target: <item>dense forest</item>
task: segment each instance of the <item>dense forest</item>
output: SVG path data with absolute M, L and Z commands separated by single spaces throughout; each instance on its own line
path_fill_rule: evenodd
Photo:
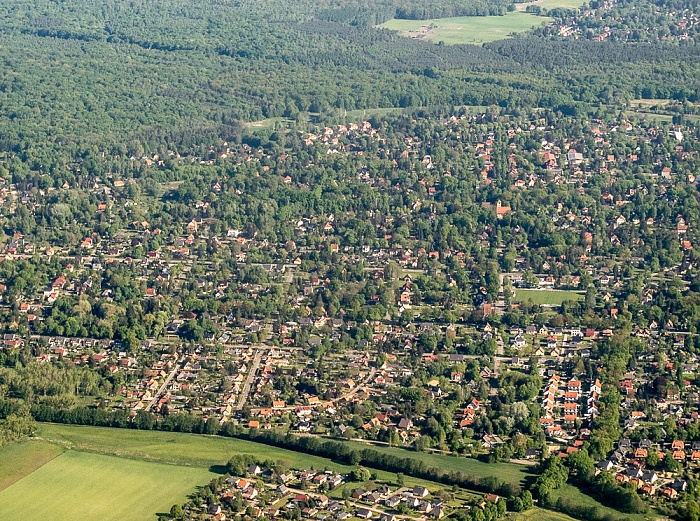
M 47 171 L 93 145 L 106 151 L 116 143 L 139 143 L 148 150 L 160 144 L 182 151 L 188 147 L 241 136 L 241 122 L 277 117 L 296 118 L 309 112 L 325 119 L 343 110 L 385 107 L 430 107 L 450 105 L 499 105 L 508 109 L 546 107 L 567 112 L 588 110 L 591 105 L 622 104 L 639 97 L 665 97 L 693 101 L 698 98 L 698 49 L 691 38 L 681 47 L 672 43 L 654 45 L 567 41 L 544 35 L 517 38 L 484 46 L 440 46 L 372 28 L 372 24 L 400 14 L 391 2 L 386 13 L 365 24 L 343 16 L 342 11 L 362 14 L 378 8 L 354 1 L 340 3 L 292 1 L 281 11 L 277 2 L 190 1 L 131 2 L 82 0 L 70 3 L 30 0 L 0 5 L 0 55 L 4 64 L 0 79 L 0 148 L 12 152 L 22 152 L 35 160 L 32 168 Z M 405 16 L 418 17 L 465 14 L 465 9 L 478 9 L 479 3 L 446 1 Z M 489 8 L 504 9 L 507 5 L 489 1 Z M 424 4 L 410 3 L 416 11 Z

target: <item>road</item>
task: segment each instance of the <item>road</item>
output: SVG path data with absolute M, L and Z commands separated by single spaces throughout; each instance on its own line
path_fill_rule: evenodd
M 497 330 L 496 334 L 497 350 L 496 356 L 494 358 L 494 372 L 499 374 L 501 360 L 505 358 L 504 355 L 504 342 L 501 333 Z
M 243 390 L 236 408 L 236 410 L 242 410 L 248 398 L 252 384 L 260 364 L 261 359 L 262 357 L 263 351 L 257 350 L 251 368 L 245 382 Z
M 165 390 L 172 379 L 174 378 L 181 368 L 180 361 L 184 358 L 184 354 L 182 357 L 178 358 L 172 371 L 168 375 L 167 377 L 145 409 L 146 411 L 150 411 L 152 407 L 156 404 L 158 400 Z
M 293 267 L 289 267 L 291 268 L 288 268 L 288 272 L 286 276 L 285 277 L 285 283 L 287 284 L 291 284 L 293 281 L 294 270 Z
M 494 358 L 494 374 L 500 374 L 500 368 L 501 360 L 504 355 L 504 344 L 502 336 L 498 329 L 495 336 L 497 344 L 497 352 Z M 499 291 L 498 300 L 495 306 L 497 310 L 497 313 L 501 314 L 505 311 L 504 290 L 504 280 L 506 276 L 510 276 L 510 273 L 501 273 L 499 276 Z M 497 388 L 491 388 L 491 394 L 497 394 Z

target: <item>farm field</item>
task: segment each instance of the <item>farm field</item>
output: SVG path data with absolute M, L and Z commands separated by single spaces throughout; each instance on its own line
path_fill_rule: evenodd
M 323 458 L 244 440 L 191 434 L 81 426 L 50 424 L 40 424 L 39 435 L 49 441 L 60 443 L 75 449 L 109 455 L 184 466 L 213 467 L 223 465 L 235 454 L 254 454 L 267 459 L 277 460 L 281 459 L 298 468 L 308 467 L 333 469 L 342 472 L 350 471 L 352 467 Z M 376 450 L 393 454 L 400 457 L 409 457 L 419 459 L 430 465 L 445 469 L 462 471 L 478 477 L 494 476 L 512 483 L 520 483 L 528 477 L 528 467 L 509 463 L 489 464 L 470 458 L 445 456 L 437 454 L 415 452 L 397 448 L 371 446 Z M 346 442 L 352 446 L 362 449 L 369 447 L 359 442 Z M 384 479 L 396 477 L 392 474 L 379 471 L 378 475 L 386 474 Z
M 0 449 L 0 492 L 23 478 L 50 461 L 64 452 L 62 447 L 49 443 L 40 441 L 27 442 L 12 444 Z
M 217 472 L 224 472 L 224 465 L 234 454 L 252 454 L 264 459 L 283 460 L 293 467 L 298 468 L 332 469 L 339 472 L 348 472 L 354 468 L 328 459 L 244 440 L 194 434 L 131 430 L 84 426 L 49 424 L 40 424 L 39 433 L 44 439 L 72 449 L 99 454 L 188 467 L 197 467 Z M 419 484 L 433 490 L 443 486 L 439 484 L 406 476 L 405 483 L 411 486 Z M 389 481 L 397 479 L 394 473 L 373 470 L 378 479 Z
M 32 519 L 50 519 L 54 521 L 92 519 L 120 521 L 154 519 L 156 513 L 166 511 L 175 503 L 180 503 L 200 485 L 206 484 L 214 475 L 208 469 L 182 467 L 68 450 L 14 483 L 0 492 L 0 509 L 3 521 L 19 521 L 28 519 L 27 513 L 30 507 Z M 40 442 L 29 441 L 24 444 L 28 447 Z
M 400 32 L 404 36 L 412 38 L 429 40 L 435 43 L 442 42 L 449 45 L 464 44 L 480 44 L 509 38 L 513 33 L 519 33 L 531 30 L 534 27 L 549 23 L 553 19 L 522 12 L 511 12 L 504 16 L 487 16 L 459 17 L 425 20 L 406 20 L 392 19 L 380 25 L 380 27 Z
M 0 483 L 6 487 L 0 490 L 0 511 L 8 521 L 23 520 L 27 504 L 41 505 L 33 510 L 38 518 L 65 519 L 99 519 L 112 520 L 147 519 L 169 509 L 172 504 L 183 502 L 189 494 L 223 470 L 223 466 L 233 454 L 254 454 L 264 459 L 283 460 L 297 468 L 327 468 L 346 473 L 351 467 L 323 458 L 242 440 L 190 434 L 51 424 L 39 424 L 40 439 L 9 446 L 0 450 Z M 428 464 L 451 470 L 459 470 L 479 477 L 494 476 L 511 483 L 522 483 L 532 476 L 526 466 L 514 464 L 487 464 L 474 459 L 413 452 L 398 448 L 374 447 L 379 450 L 400 456 L 417 458 Z M 600 504 L 567 484 L 561 493 L 587 506 Z M 569 521 L 569 517 L 542 509 L 542 516 L 534 516 L 543 521 Z M 420 484 L 434 491 L 444 486 L 406 476 L 405 484 L 409 486 Z M 395 484 L 395 473 L 376 471 L 377 479 Z M 359 448 L 367 447 L 359 442 L 347 442 Z M 343 487 L 339 487 L 332 495 L 340 497 Z M 524 521 L 534 517 L 519 517 Z
M 295 467 L 315 466 L 314 468 L 330 468 L 340 471 L 349 471 L 352 467 L 333 462 L 327 459 L 243 440 L 194 434 L 164 432 L 53 424 L 40 424 L 39 435 L 48 441 L 65 445 L 70 448 L 107 455 L 175 465 L 206 468 L 223 466 L 234 454 L 253 454 L 262 458 L 275 460 L 282 459 Z
M 558 306 L 566 300 L 570 300 L 574 301 L 581 300 L 584 296 L 584 294 L 576 291 L 558 290 L 521 289 L 517 289 L 515 292 L 515 299 L 521 301 L 526 301 L 530 300 L 535 304 L 553 306 Z

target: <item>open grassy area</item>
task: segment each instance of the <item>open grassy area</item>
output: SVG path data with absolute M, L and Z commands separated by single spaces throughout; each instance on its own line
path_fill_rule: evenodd
M 543 509 L 536 507 L 522 513 L 514 514 L 511 519 L 514 521 L 576 521 L 576 519 L 561 513 Z
M 214 467 L 223 465 L 235 454 L 253 454 L 265 459 L 284 460 L 294 467 L 299 468 L 333 469 L 340 472 L 348 472 L 352 467 L 323 458 L 243 440 L 190 434 L 135 430 L 52 424 L 40 424 L 39 435 L 46 440 L 61 444 L 67 447 L 89 452 L 183 466 Z M 521 483 L 529 476 L 528 467 L 510 463 L 487 464 L 472 458 L 456 457 L 431 453 L 416 452 L 398 448 L 371 446 L 376 450 L 393 454 L 400 457 L 410 457 L 422 460 L 428 465 L 450 470 L 459 470 L 478 477 L 494 476 L 511 483 Z M 395 474 L 378 472 L 380 479 L 393 479 Z M 368 445 L 357 442 L 346 442 L 355 447 L 363 449 Z
M 16 482 L 27 476 L 65 451 L 62 447 L 45 442 L 39 441 L 32 441 L 30 442 L 17 443 L 6 446 L 0 449 L 0 492 Z
M 651 98 L 653 99 L 635 99 L 630 102 L 630 106 L 633 108 L 646 108 L 657 107 L 661 108 L 665 107 L 670 104 L 671 100 L 667 99 Z
M 345 474 L 354 468 L 328 459 L 244 440 L 193 434 L 163 432 L 52 424 L 40 424 L 39 433 L 44 439 L 68 448 L 87 452 L 151 462 L 198 468 L 223 472 L 225 463 L 235 454 L 251 454 L 263 459 L 283 460 L 295 468 L 331 469 Z M 421 485 L 431 490 L 445 487 L 439 484 L 406 476 L 405 480 L 406 486 Z M 392 482 L 397 478 L 394 473 L 373 470 L 378 479 Z
M 375 450 L 391 454 L 400 457 L 410 457 L 423 461 L 426 465 L 447 470 L 461 471 L 477 477 L 488 477 L 492 476 L 512 484 L 523 484 L 532 476 L 530 467 L 523 465 L 508 463 L 485 463 L 473 458 L 457 457 L 430 452 L 417 452 L 400 448 L 395 448 L 383 446 L 371 446 Z M 367 448 L 367 445 L 360 442 L 346 442 L 352 446 L 359 448 Z
M 558 290 L 522 289 L 517 289 L 515 292 L 515 299 L 522 302 L 530 300 L 535 304 L 554 306 L 560 306 L 564 300 L 576 301 L 584 298 L 584 293 L 574 291 Z
M 653 511 L 648 514 L 625 514 L 603 505 L 593 498 L 585 494 L 571 484 L 564 484 L 563 486 L 553 491 L 552 496 L 555 502 L 560 496 L 585 507 L 595 507 L 601 509 L 605 514 L 609 514 L 613 518 L 624 519 L 627 521 L 642 521 L 653 520 L 657 518 Z
M 156 513 L 166 511 L 175 503 L 181 503 L 199 486 L 206 484 L 234 454 L 253 454 L 262 459 L 283 460 L 295 468 L 331 469 L 347 473 L 352 467 L 323 458 L 242 440 L 190 434 L 51 424 L 40 424 L 38 435 L 43 438 L 9 446 L 0 450 L 0 510 L 3 514 L 2 519 L 11 521 L 26 519 L 27 505 L 32 505 L 32 518 L 58 520 L 103 519 L 107 520 L 152 519 Z M 527 466 L 503 463 L 487 464 L 471 458 L 455 457 L 433 453 L 419 453 L 399 448 L 373 447 L 378 450 L 404 457 L 420 459 L 428 465 L 450 470 L 459 470 L 479 477 L 494 476 L 510 483 L 524 483 L 534 477 Z M 569 516 L 538 509 L 515 518 L 520 521 L 537 518 L 543 521 L 570 521 Z M 571 486 L 567 485 L 557 493 L 588 506 L 600 504 Z M 406 486 L 422 485 L 434 491 L 445 486 L 405 476 Z M 374 470 L 377 479 L 396 485 L 396 474 Z M 331 493 L 334 497 L 343 495 L 341 487 Z M 347 442 L 362 449 L 367 446 L 358 442 Z M 631 521 L 641 521 L 644 517 L 630 516 Z
M 0 509 L 3 521 L 21 521 L 31 519 L 49 519 L 53 521 L 98 519 L 102 521 L 118 521 L 154 519 L 157 512 L 167 511 L 175 503 L 182 503 L 195 488 L 208 482 L 215 475 L 204 468 L 192 468 L 144 462 L 77 451 L 66 451 L 0 492 Z M 26 442 L 30 447 L 36 442 Z
M 521 12 L 511 12 L 504 16 L 489 16 L 459 17 L 425 20 L 406 20 L 392 19 L 378 26 L 399 32 L 405 36 L 418 39 L 424 39 L 437 43 L 442 41 L 446 44 L 481 44 L 497 40 L 508 39 L 512 34 L 528 31 L 535 27 L 551 22 L 552 18 L 539 17 L 532 14 Z
M 585 2 L 582 0 L 536 0 L 531 2 L 515 4 L 518 11 L 523 11 L 530 5 L 535 5 L 547 10 L 556 8 L 573 9 L 581 7 Z
M 173 433 L 157 431 L 140 431 L 128 429 L 113 429 L 97 427 L 50 424 L 40 424 L 39 435 L 46 440 L 61 444 L 78 450 L 166 464 L 207 468 L 223 466 L 234 454 L 252 454 L 265 459 L 277 460 L 281 459 L 296 467 L 332 468 L 341 471 L 348 471 L 352 467 L 332 462 L 327 459 L 243 440 L 183 433 Z

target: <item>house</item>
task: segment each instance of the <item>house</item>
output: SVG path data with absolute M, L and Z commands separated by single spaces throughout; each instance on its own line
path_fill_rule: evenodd
M 597 468 L 603 471 L 609 471 L 613 468 L 613 464 L 611 460 L 605 459 L 604 460 L 600 460 L 596 465 Z
M 513 347 L 517 349 L 526 347 L 526 342 L 525 337 L 521 334 L 519 334 L 513 338 L 511 342 Z
M 397 495 L 394 495 L 385 500 L 385 505 L 391 508 L 394 508 L 398 506 L 401 502 L 401 496 Z
M 372 516 L 372 511 L 366 508 L 358 508 L 355 515 L 359 518 L 362 519 L 370 519 Z
M 398 428 L 402 430 L 407 430 L 413 428 L 413 424 L 411 420 L 409 419 L 403 418 L 399 421 Z
M 667 487 L 660 490 L 660 493 L 667 498 L 672 500 L 677 498 L 678 494 L 677 490 L 674 490 L 676 489 L 669 487 Z
M 678 450 L 682 451 L 685 447 L 685 443 L 681 440 L 674 440 L 672 443 L 671 448 L 673 451 Z
M 429 495 L 429 491 L 424 487 L 420 486 L 415 486 L 413 489 L 413 495 L 417 497 L 424 498 L 428 496 Z

